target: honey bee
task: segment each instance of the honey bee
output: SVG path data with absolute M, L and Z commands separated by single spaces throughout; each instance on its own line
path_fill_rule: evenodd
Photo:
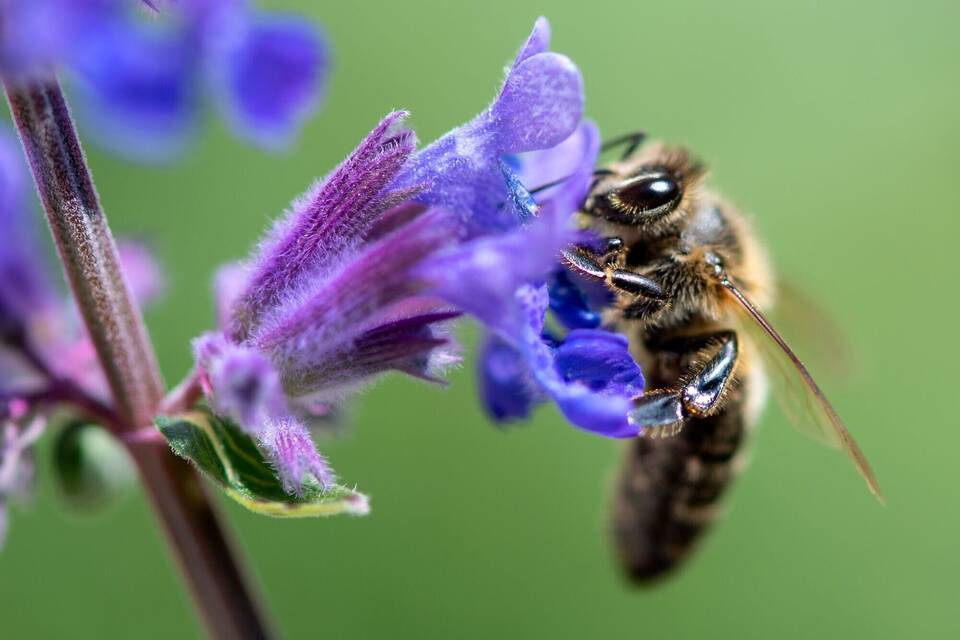
M 642 134 L 633 134 L 612 142 L 629 145 L 620 160 L 598 169 L 592 187 L 579 215 L 583 227 L 602 235 L 601 245 L 573 247 L 563 252 L 564 263 L 575 274 L 604 283 L 614 299 L 604 313 L 605 323 L 630 337 L 632 351 L 647 377 L 647 391 L 635 400 L 631 418 L 643 428 L 641 437 L 631 440 L 616 484 L 612 520 L 616 546 L 627 576 L 641 584 L 668 573 L 680 564 L 718 513 L 719 500 L 742 464 L 743 444 L 764 406 L 769 377 L 778 378 L 786 395 L 794 393 L 793 415 L 799 428 L 820 441 L 845 451 L 878 499 L 881 491 L 867 460 L 808 371 L 763 313 L 773 304 L 774 284 L 767 256 L 746 218 L 705 184 L 706 169 L 684 149 L 656 143 L 642 145 Z

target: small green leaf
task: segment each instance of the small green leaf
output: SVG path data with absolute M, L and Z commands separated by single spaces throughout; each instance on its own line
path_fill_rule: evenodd
M 99 426 L 80 422 L 71 422 L 62 428 L 57 435 L 53 449 L 54 477 L 62 495 L 70 506 L 84 511 L 102 507 L 131 488 L 136 480 L 133 465 L 125 451 L 106 430 Z
M 364 515 L 369 512 L 368 496 L 337 484 L 325 491 L 316 483 L 305 483 L 303 496 L 299 497 L 286 493 L 275 473 L 267 462 L 251 437 L 230 421 L 206 411 L 196 411 L 176 416 L 156 418 L 156 425 L 176 454 L 191 461 L 194 465 L 215 482 L 234 500 L 254 512 L 276 517 L 311 517 L 343 514 Z

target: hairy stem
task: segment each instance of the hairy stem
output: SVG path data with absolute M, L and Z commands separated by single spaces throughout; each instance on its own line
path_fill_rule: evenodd
M 147 337 L 140 311 L 135 305 L 121 269 L 118 254 L 58 82 L 52 78 L 5 86 L 10 107 L 68 280 L 110 387 L 120 432 L 134 432 L 150 424 L 162 401 L 164 388 L 153 348 Z M 218 638 L 268 638 L 268 627 L 215 510 L 195 471 L 163 446 L 144 442 L 129 445 L 144 485 L 210 634 Z

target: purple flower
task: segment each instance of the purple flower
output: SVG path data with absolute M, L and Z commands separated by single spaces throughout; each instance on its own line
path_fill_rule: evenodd
M 473 236 L 515 228 L 520 222 L 515 212 L 503 206 L 509 195 L 499 164 L 504 156 L 553 147 L 570 136 L 580 124 L 584 103 L 582 78 L 578 69 L 568 57 L 549 51 L 549 24 L 545 18 L 540 18 L 516 58 L 494 103 L 469 122 L 451 131 L 418 153 L 396 182 L 396 186 L 425 185 L 417 199 L 428 204 L 443 205 L 461 216 Z
M 230 267 L 218 276 L 221 331 L 201 337 L 194 348 L 214 408 L 238 421 L 258 442 L 275 466 L 285 487 L 298 491 L 307 475 L 328 487 L 332 476 L 309 437 L 306 424 L 311 417 L 331 413 L 349 392 L 385 371 L 398 371 L 429 380 L 438 380 L 444 369 L 459 360 L 456 349 L 442 325 L 459 314 L 428 294 L 429 283 L 420 275 L 420 266 L 458 239 L 456 216 L 409 201 L 417 189 L 389 187 L 414 150 L 415 136 L 403 126 L 404 113 L 389 114 L 341 165 L 294 203 L 288 216 L 274 226 L 245 267 Z
M 569 58 L 548 51 L 549 27 L 541 18 L 517 57 L 495 102 L 480 115 L 417 153 L 415 134 L 403 127 L 404 113 L 389 114 L 344 162 L 294 203 L 289 214 L 271 229 L 247 263 L 221 269 L 216 282 L 220 330 L 197 339 L 195 349 L 206 392 L 216 410 L 233 418 L 258 441 L 288 490 L 297 491 L 309 477 L 327 486 L 332 475 L 308 436 L 307 421 L 335 411 L 351 391 L 387 370 L 439 382 L 445 369 L 459 361 L 458 350 L 445 331 L 445 324 L 463 312 L 475 316 L 491 334 L 484 367 L 484 395 L 498 419 L 526 416 L 533 403 L 552 398 L 568 419 L 585 429 L 617 438 L 638 433 L 626 418 L 630 399 L 642 391 L 643 380 L 622 339 L 600 329 L 573 331 L 562 340 L 545 339 L 543 333 L 548 294 L 544 282 L 558 268 L 559 251 L 581 236 L 569 223 L 589 190 L 600 140 L 594 124 L 581 122 L 583 98 L 580 74 Z M 523 180 L 540 179 L 558 183 L 534 199 Z
M 184 151 L 195 129 L 201 98 L 200 71 L 189 33 L 119 16 L 108 16 L 97 24 L 95 37 L 82 38 L 66 62 L 75 105 L 82 124 L 97 143 L 111 151 L 137 160 L 152 161 L 167 160 Z
M 582 203 L 591 182 L 600 139 L 593 123 L 573 124 L 567 136 L 550 148 L 502 159 L 502 147 L 475 148 L 471 163 L 450 159 L 451 174 L 463 176 L 467 170 L 462 164 L 479 169 L 481 187 L 470 192 L 473 210 L 467 212 L 468 239 L 435 257 L 421 269 L 436 294 L 481 321 L 489 332 L 481 356 L 481 398 L 495 420 L 503 421 L 527 417 L 533 405 L 551 398 L 575 426 L 610 437 L 635 437 L 640 429 L 629 422 L 628 411 L 632 399 L 643 391 L 643 377 L 623 338 L 605 330 L 585 330 L 600 325 L 600 319 L 572 280 L 559 275 L 558 252 L 578 237 L 569 225 L 570 217 Z M 549 292 L 542 284 L 551 276 L 567 285 L 554 287 L 557 297 L 548 304 L 559 309 L 568 322 L 578 322 L 578 328 L 561 341 L 543 339 L 542 334 Z M 540 21 L 518 59 L 542 50 L 547 42 L 545 22 Z M 431 192 L 442 202 L 457 209 L 466 191 L 460 188 L 452 198 L 448 191 Z M 523 183 L 543 185 L 558 183 L 533 198 Z M 488 173 L 492 162 L 499 162 L 500 182 L 495 184 Z M 442 184 L 448 174 L 441 172 L 429 184 Z M 464 135 L 458 129 L 435 144 Z M 546 95 L 565 95 L 547 90 Z M 496 138 L 496 131 L 484 135 Z M 518 146 L 514 151 L 530 151 Z M 464 127 L 469 133 L 473 124 Z
M 243 0 L 196 0 L 158 4 L 133 0 L 3 0 L 0 4 L 0 75 L 15 82 L 61 68 L 72 82 L 77 110 L 95 141 L 116 152 L 139 160 L 167 160 L 184 149 L 195 129 L 205 95 L 213 97 L 238 135 L 269 148 L 287 147 L 303 123 L 319 105 L 328 74 L 329 55 L 323 36 L 304 20 L 284 14 L 256 11 Z M 144 3 L 154 11 L 141 10 Z

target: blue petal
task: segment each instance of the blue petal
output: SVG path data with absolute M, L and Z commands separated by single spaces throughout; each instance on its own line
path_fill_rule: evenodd
M 329 53 L 325 40 L 312 25 L 295 17 L 271 15 L 261 17 L 244 27 L 219 57 L 216 71 L 223 89 L 224 106 L 237 132 L 264 146 L 278 148 L 288 145 L 303 123 L 319 105 L 328 74 Z
M 611 438 L 625 439 L 638 437 L 640 429 L 625 418 L 631 407 L 630 399 L 619 397 L 585 393 L 573 388 L 566 388 L 554 394 L 554 399 L 561 412 L 573 425 L 595 434 Z
M 586 296 L 573 281 L 569 272 L 562 268 L 555 271 L 550 280 L 549 288 L 550 300 L 550 309 L 561 323 L 568 329 L 587 329 L 599 327 L 601 321 L 601 316 L 599 312 L 590 308 Z
M 481 401 L 493 419 L 501 422 L 510 420 L 527 418 L 534 404 L 541 399 L 536 392 L 523 357 L 517 350 L 495 335 L 489 335 L 481 348 L 479 359 L 479 370 Z
M 635 437 L 640 430 L 627 419 L 633 397 L 642 391 L 643 381 L 639 367 L 630 356 L 626 340 L 616 334 L 599 330 L 574 330 L 556 349 L 552 349 L 541 337 L 547 301 L 546 287 L 527 287 L 519 292 L 518 297 L 529 324 L 525 330 L 520 348 L 533 377 L 544 391 L 553 399 L 566 418 L 577 427 L 604 436 L 618 438 Z
M 577 382 L 596 393 L 633 397 L 643 392 L 644 381 L 640 368 L 630 354 L 628 340 L 622 335 L 608 331 L 593 329 L 578 329 L 570 332 L 557 349 L 555 355 L 555 367 L 566 382 Z

